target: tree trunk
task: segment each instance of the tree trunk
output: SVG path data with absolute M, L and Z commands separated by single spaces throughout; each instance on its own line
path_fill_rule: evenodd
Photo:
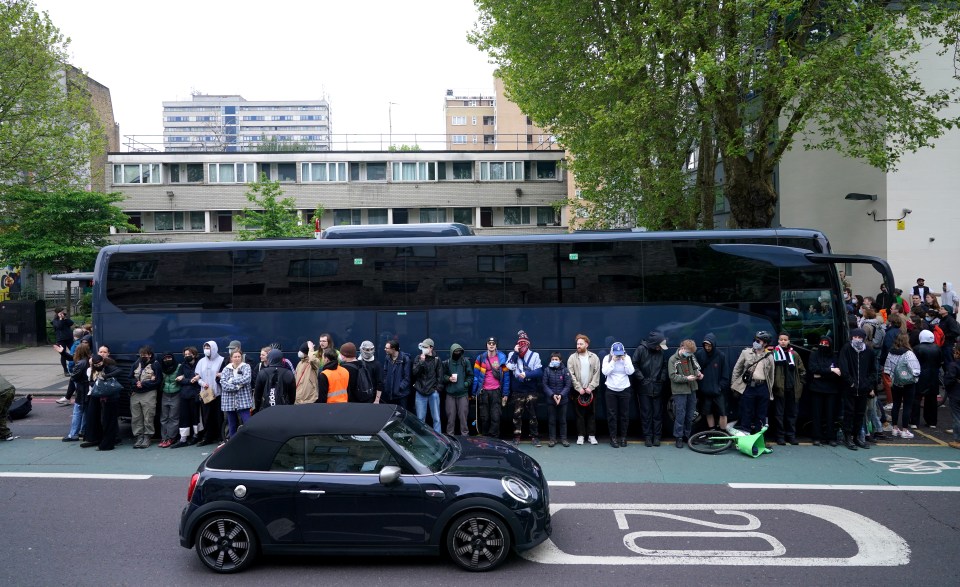
M 730 205 L 732 217 L 737 228 L 769 228 L 775 213 L 775 207 L 778 197 L 769 175 L 757 173 L 754 163 L 746 157 L 730 157 L 723 160 L 725 176 L 725 193 Z
M 714 218 L 714 213 L 716 201 L 716 167 L 718 156 L 711 125 L 703 124 L 699 144 L 699 162 L 697 170 L 697 189 L 700 201 L 700 211 L 701 227 L 707 230 L 715 229 Z

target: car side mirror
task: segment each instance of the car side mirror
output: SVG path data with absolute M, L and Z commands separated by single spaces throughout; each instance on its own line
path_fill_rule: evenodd
M 397 481 L 400 477 L 401 473 L 401 468 L 394 466 L 386 466 L 379 472 L 379 482 L 383 485 L 390 485 Z

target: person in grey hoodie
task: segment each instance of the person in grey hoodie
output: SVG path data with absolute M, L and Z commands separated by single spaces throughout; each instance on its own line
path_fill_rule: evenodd
M 450 348 L 450 356 L 442 365 L 442 379 L 446 392 L 445 403 L 446 425 L 446 435 L 454 435 L 455 423 L 459 422 L 460 434 L 465 436 L 469 434 L 467 423 L 470 393 L 473 385 L 473 368 L 472 361 L 465 357 L 463 347 L 457 343 L 453 343 Z

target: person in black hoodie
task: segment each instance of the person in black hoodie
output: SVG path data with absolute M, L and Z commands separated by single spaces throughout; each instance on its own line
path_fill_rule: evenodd
M 701 348 L 695 353 L 695 357 L 701 368 L 703 379 L 698 382 L 697 395 L 701 403 L 699 410 L 701 414 L 705 414 L 708 428 L 713 429 L 715 425 L 715 411 L 719 420 L 719 429 L 727 429 L 727 414 L 726 397 L 729 392 L 730 384 L 730 370 L 726 354 L 716 349 L 716 337 L 713 333 L 709 333 L 704 336 Z
M 94 411 L 99 413 L 99 418 L 91 418 L 85 422 L 84 442 L 79 446 L 84 447 L 96 444 L 99 451 L 106 451 L 113 450 L 118 441 L 119 428 L 118 423 L 118 409 L 119 397 L 88 398 L 88 406 L 95 403 L 99 409 Z M 114 360 L 109 358 L 104 358 L 99 355 L 94 355 L 91 359 L 91 371 L 90 382 L 91 388 L 98 379 L 116 378 L 121 371 Z
M 836 365 L 832 338 L 825 335 L 820 338 L 818 347 L 811 353 L 807 370 L 807 384 L 811 394 L 812 438 L 814 446 L 822 446 L 822 442 L 826 442 L 831 446 L 837 446 L 836 437 L 836 432 L 834 428 L 836 408 L 836 401 L 841 385 L 841 371 Z
M 952 420 L 952 428 L 953 440 L 948 443 L 949 446 L 956 449 L 960 449 L 960 343 L 951 349 L 952 357 L 952 361 L 945 366 L 944 380 L 945 391 L 949 401 Z
M 179 441 L 169 446 L 169 448 L 179 448 L 197 443 L 198 426 L 200 419 L 199 397 L 200 391 L 199 381 L 201 377 L 196 373 L 196 368 L 199 352 L 196 347 L 187 347 L 183 350 L 184 360 L 181 366 L 181 373 L 175 378 L 180 384 L 179 432 L 180 436 Z
M 913 398 L 913 411 L 909 422 L 912 428 L 916 428 L 920 421 L 921 403 L 923 420 L 928 427 L 935 428 L 937 424 L 937 396 L 940 384 L 939 377 L 939 370 L 942 363 L 942 355 L 940 349 L 935 342 L 935 334 L 929 330 L 922 330 L 919 335 L 919 343 L 913 349 L 920 366 L 920 372 Z
M 662 413 L 663 397 L 662 392 L 666 378 L 667 371 L 666 367 L 667 357 L 663 351 L 667 348 L 665 337 L 659 331 L 651 331 L 637 348 L 632 358 L 634 369 L 633 377 L 639 405 L 642 426 L 645 439 L 645 446 L 659 446 L 662 430 Z
M 293 371 L 285 366 L 282 351 L 273 348 L 267 355 L 267 366 L 260 369 L 256 381 L 254 389 L 254 395 L 255 413 L 274 405 L 293 405 L 295 400 L 296 384 Z
M 73 335 L 73 327 L 74 323 L 69 317 L 63 307 L 57 307 L 55 310 L 55 317 L 50 321 L 54 330 L 54 337 L 57 344 L 65 348 L 69 348 L 74 340 Z M 67 364 L 69 358 L 61 353 L 61 365 L 63 370 L 64 376 L 70 376 L 71 374 Z
M 851 340 L 840 350 L 839 367 L 843 381 L 843 416 L 844 444 L 849 450 L 866 449 L 870 448 L 858 435 L 863 424 L 867 401 L 871 399 L 877 375 L 877 365 L 872 350 L 867 348 L 865 340 L 866 334 L 863 329 L 856 328 L 850 331 Z

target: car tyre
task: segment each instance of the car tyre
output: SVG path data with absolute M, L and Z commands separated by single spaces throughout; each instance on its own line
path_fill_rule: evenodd
M 204 521 L 198 529 L 195 536 L 195 547 L 200 560 L 210 569 L 219 573 L 231 573 L 238 572 L 248 567 L 254 561 L 257 551 L 257 539 L 249 524 L 240 517 L 230 514 L 219 514 Z
M 508 526 L 501 518 L 489 512 L 477 511 L 466 513 L 457 517 L 448 529 L 446 540 L 447 551 L 453 562 L 465 570 L 479 572 L 492 570 L 502 564 L 508 556 L 511 549 L 511 539 Z

